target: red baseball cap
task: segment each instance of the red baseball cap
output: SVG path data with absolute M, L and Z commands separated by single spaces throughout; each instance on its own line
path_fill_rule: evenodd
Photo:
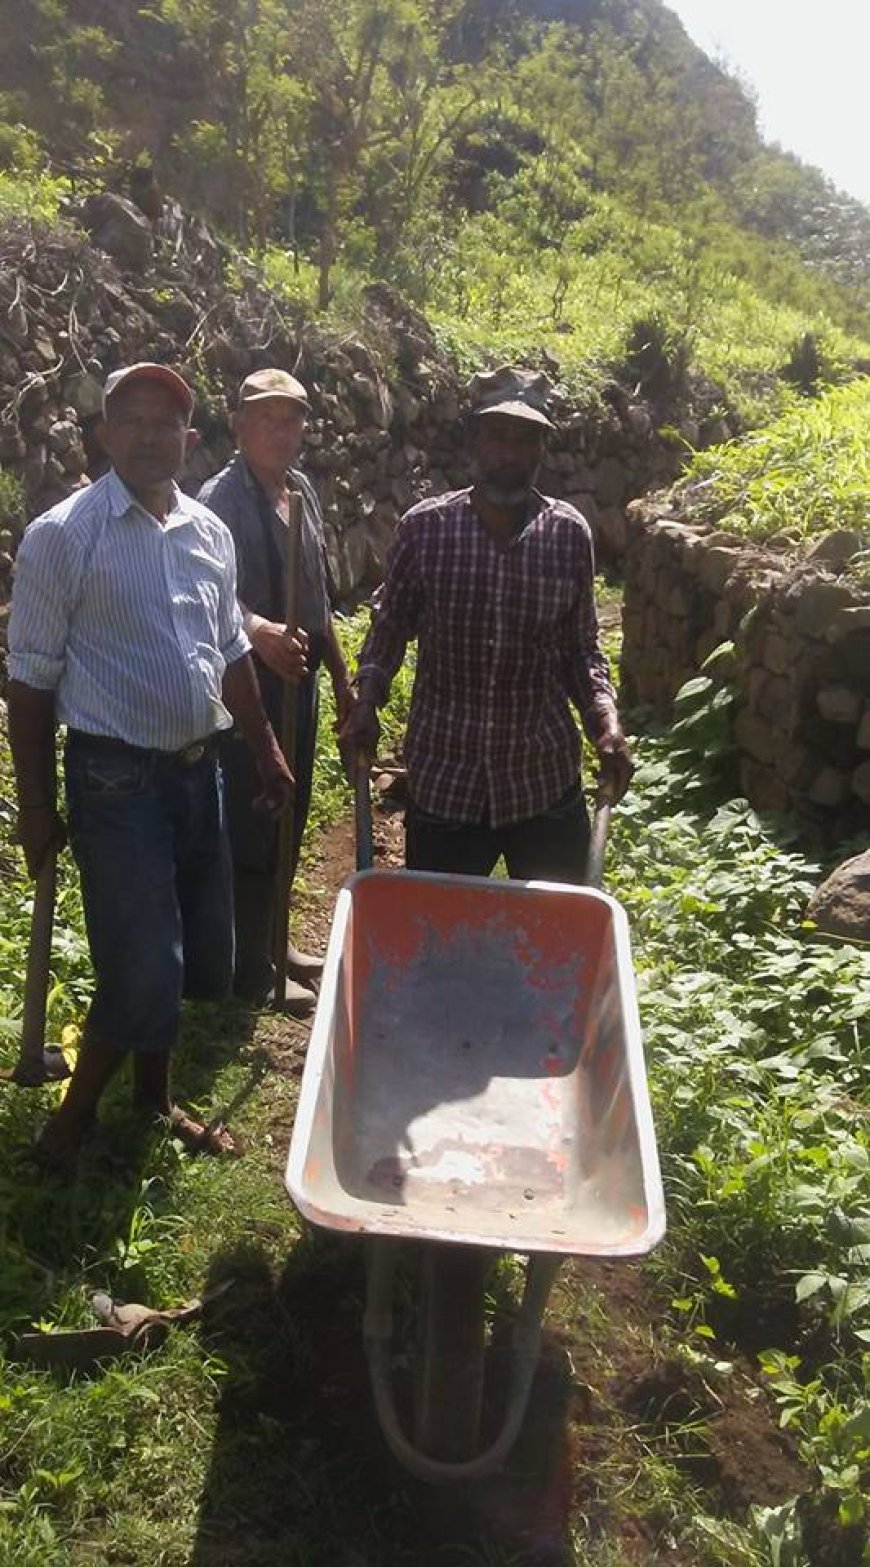
M 105 415 L 107 402 L 123 385 L 127 385 L 137 380 L 150 380 L 166 386 L 174 395 L 181 406 L 188 421 L 192 416 L 195 400 L 193 391 L 179 374 L 167 365 L 151 362 L 139 362 L 130 366 L 117 369 L 108 376 L 103 391 L 103 410 Z

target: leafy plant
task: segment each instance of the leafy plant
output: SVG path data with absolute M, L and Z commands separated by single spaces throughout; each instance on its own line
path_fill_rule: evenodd
M 866 534 L 870 502 L 870 444 L 866 438 L 870 421 L 870 382 L 866 378 L 828 392 L 812 404 L 803 402 L 789 409 L 777 422 L 740 442 L 697 454 L 688 472 L 683 493 L 687 514 L 742 536 L 763 540 L 777 534 L 800 544 L 832 528 L 852 528 Z

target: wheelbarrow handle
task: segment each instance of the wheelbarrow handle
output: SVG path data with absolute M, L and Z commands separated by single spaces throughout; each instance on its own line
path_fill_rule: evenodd
M 358 871 L 372 869 L 374 857 L 372 813 L 370 787 L 370 760 L 360 753 L 355 758 L 353 771 L 354 785 L 355 817 L 356 867 Z
M 600 784 L 596 793 L 594 814 L 587 859 L 586 878 L 586 885 L 600 890 L 602 884 L 606 846 L 613 804 L 610 787 L 605 784 Z

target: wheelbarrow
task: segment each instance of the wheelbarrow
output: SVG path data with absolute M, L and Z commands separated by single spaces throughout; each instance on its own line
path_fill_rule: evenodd
M 300 1212 L 316 1226 L 367 1237 L 367 1297 L 363 1334 L 375 1406 L 386 1442 L 404 1468 L 429 1483 L 476 1480 L 501 1468 L 522 1426 L 539 1354 L 542 1316 L 560 1264 L 568 1256 L 625 1257 L 647 1253 L 665 1233 L 664 1204 L 638 1018 L 626 916 L 616 901 L 596 888 L 373 869 L 368 771 L 357 778 L 357 869 L 338 894 L 286 1171 L 286 1187 Z M 524 1293 L 513 1331 L 509 1383 L 501 1428 L 480 1450 L 486 1346 L 485 1286 L 493 1259 L 504 1251 L 526 1256 Z M 393 1378 L 396 1264 L 410 1241 L 420 1252 L 417 1359 L 412 1415 L 403 1420 Z M 610 806 L 601 800 L 594 816 L 589 879 L 600 882 Z

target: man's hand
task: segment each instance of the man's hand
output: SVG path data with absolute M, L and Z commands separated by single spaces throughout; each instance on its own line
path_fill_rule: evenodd
M 65 823 L 53 805 L 39 806 L 21 806 L 18 811 L 16 837 L 23 850 L 29 875 L 36 880 L 51 851 L 60 852 L 66 844 L 67 836 Z
M 333 691 L 336 711 L 335 734 L 340 735 L 343 728 L 349 722 L 357 704 L 357 696 L 345 671 L 332 677 Z
M 279 815 L 290 806 L 293 796 L 294 782 L 264 709 L 252 658 L 247 654 L 228 665 L 224 672 L 222 684 L 222 696 L 227 709 L 251 748 L 263 786 L 262 792 L 252 801 L 256 808 L 272 815 Z
M 598 786 L 608 797 L 612 804 L 616 804 L 626 793 L 635 770 L 635 766 L 626 740 L 621 730 L 617 729 L 601 736 L 596 740 L 595 745 L 599 760 Z
M 308 671 L 307 655 L 308 651 L 308 634 L 300 628 L 292 630 L 280 624 L 258 617 L 253 617 L 249 631 L 250 640 L 255 651 L 265 666 L 283 679 L 296 685 Z
M 256 755 L 256 764 L 263 787 L 260 793 L 254 798 L 253 803 L 255 809 L 273 817 L 279 816 L 289 809 L 293 802 L 295 782 L 277 743 L 273 739 L 273 744 Z
M 370 699 L 361 694 L 338 730 L 338 743 L 344 769 L 352 783 L 360 754 L 370 763 L 375 759 L 380 733 L 380 726 L 375 705 Z

